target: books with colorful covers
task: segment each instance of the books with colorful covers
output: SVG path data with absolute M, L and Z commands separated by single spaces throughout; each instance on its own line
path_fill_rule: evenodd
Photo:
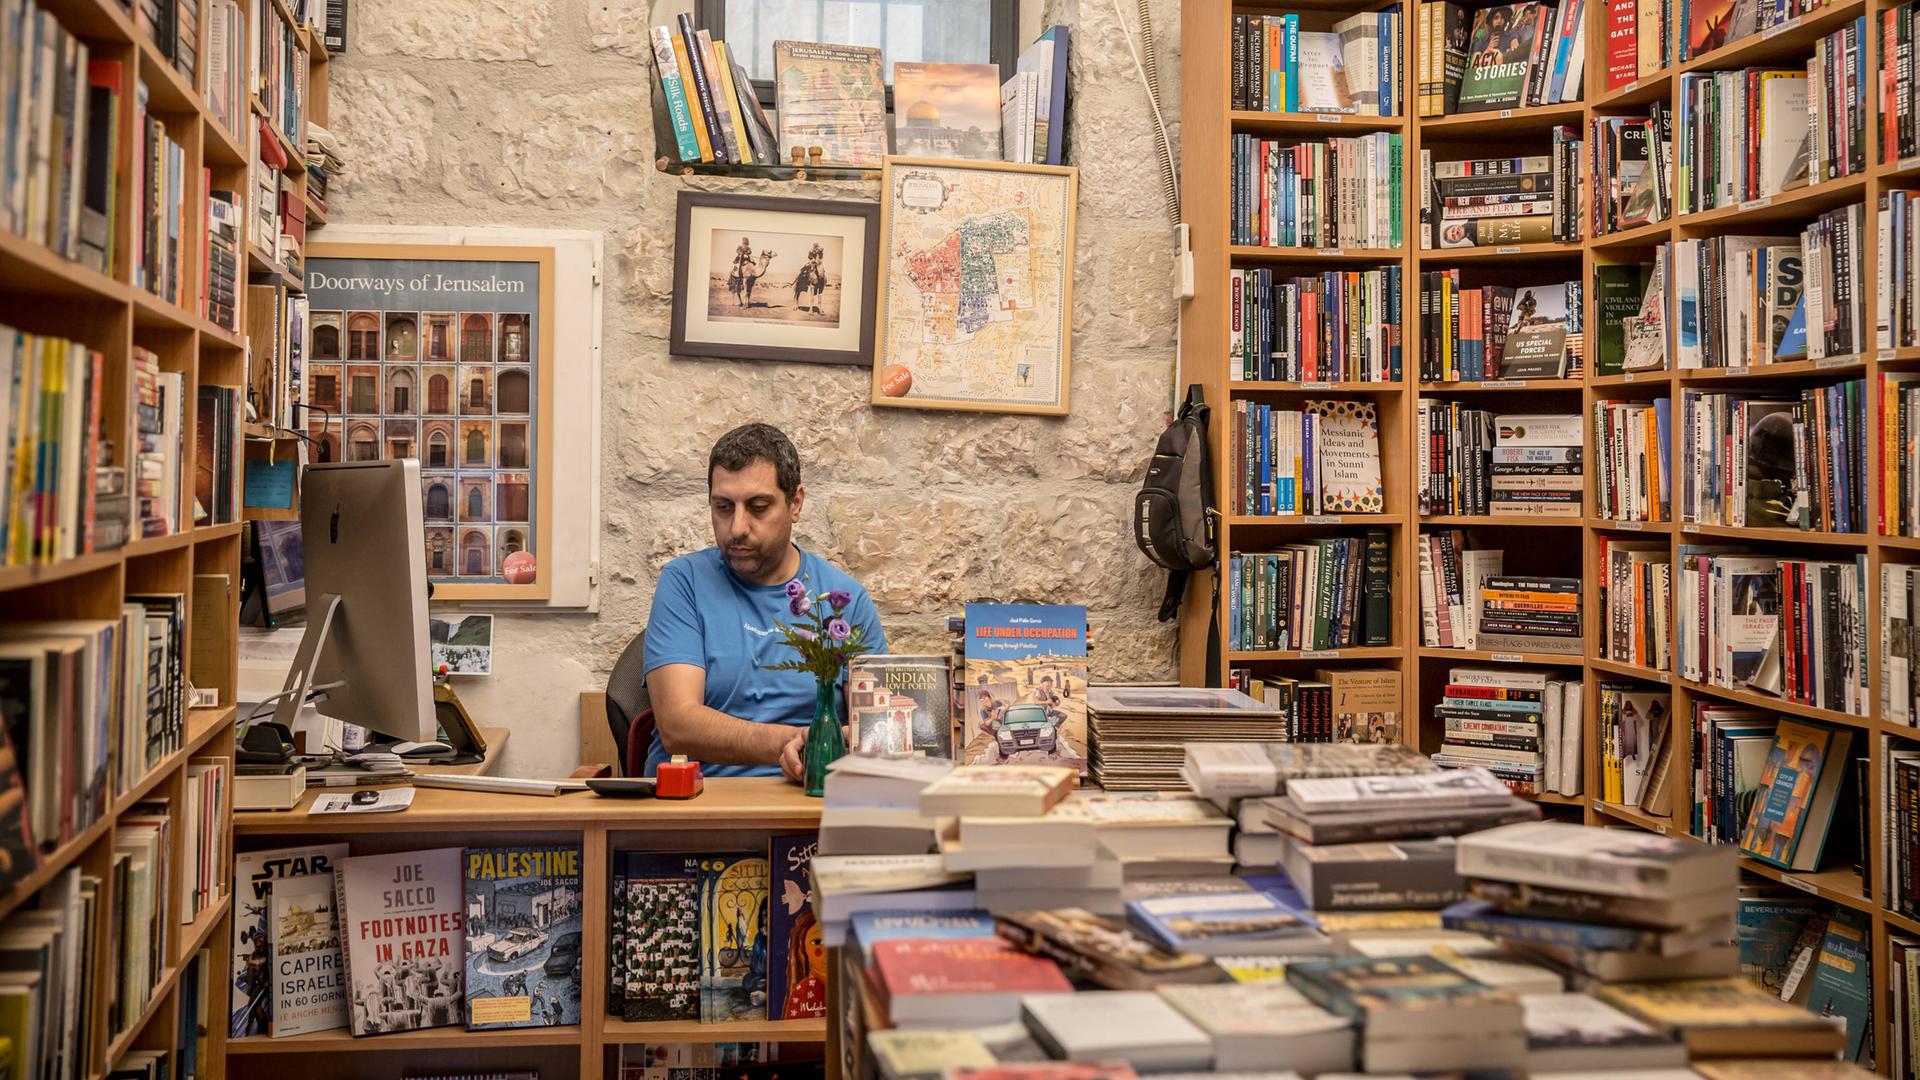
M 774 41 L 776 104 L 781 160 L 786 161 L 794 149 L 822 148 L 822 164 L 830 166 L 878 167 L 888 151 L 887 116 L 881 52 L 877 47 L 783 41 Z
M 1297 33 L 1299 83 L 1297 112 L 1352 113 L 1356 111 L 1354 93 L 1345 64 L 1344 51 L 1339 33 L 1303 31 Z
M 616 852 L 622 870 L 616 881 L 622 902 L 616 905 L 614 967 L 620 993 L 609 997 L 618 1000 L 620 1015 L 629 1021 L 698 1020 L 701 1016 L 701 875 L 699 855 L 659 852 Z
M 915 753 L 937 758 L 952 758 L 951 718 L 953 694 L 950 656 L 942 655 L 863 655 L 850 658 L 847 674 L 848 720 L 853 730 L 853 749 L 858 752 L 892 754 Z
M 1831 1056 L 1847 1045 L 1846 1035 L 1828 1019 L 1797 1005 L 1784 1002 L 1744 979 L 1734 977 L 1709 979 L 1673 979 L 1655 982 L 1617 983 L 1601 986 L 1596 993 L 1603 1001 L 1684 1042 L 1691 1057 Z
M 1378 513 L 1384 509 L 1384 491 L 1381 480 L 1378 413 L 1374 402 L 1358 400 L 1308 400 L 1304 411 L 1318 418 L 1313 432 L 1320 441 L 1315 451 L 1319 472 L 1315 482 L 1321 513 Z
M 1019 1020 L 1023 995 L 1072 993 L 1072 985 L 1051 960 L 1023 953 L 1004 941 L 901 939 L 876 942 L 871 948 L 870 980 L 881 1011 L 894 1025 L 968 1027 Z
M 1327 953 L 1332 946 L 1301 911 L 1265 891 L 1249 891 L 1213 894 L 1152 896 L 1126 902 L 1129 922 L 1169 950 L 1206 956 L 1311 955 Z
M 304 847 L 238 852 L 234 861 L 235 903 L 232 921 L 229 1038 L 271 1034 L 276 995 L 272 937 L 272 891 L 275 882 L 315 875 L 332 888 L 335 868 L 347 857 L 348 844 L 340 843 Z
M 1084 776 L 1088 767 L 1086 700 L 1086 608 L 1074 605 L 988 604 L 966 604 L 964 706 L 966 744 L 956 758 L 966 764 L 1014 763 L 1071 767 Z
M 1491 1067 L 1519 1066 L 1525 1051 L 1521 1009 L 1514 993 L 1492 989 L 1427 956 L 1375 958 L 1360 956 L 1301 959 L 1287 968 L 1286 981 L 1309 1000 L 1336 1015 L 1355 1021 L 1362 1029 L 1362 1059 L 1368 1072 L 1415 1068 L 1457 1068 L 1456 1060 L 1464 1053 L 1466 1063 Z M 1470 1032 L 1477 1047 L 1459 1046 L 1461 1034 Z
M 1807 1006 L 1820 1016 L 1843 1018 L 1848 1044 L 1842 1052 L 1843 1060 L 1858 1061 L 1872 1054 L 1867 1042 L 1872 1028 L 1871 927 L 1865 914 L 1850 908 L 1837 907 L 1831 915 L 1817 956 L 1814 960 Z
M 350 1026 L 354 1036 L 396 1032 L 459 1024 L 463 1021 L 464 915 L 462 908 L 462 848 L 444 848 L 342 858 L 337 864 L 336 885 L 346 967 Z
M 1785 718 L 1777 726 L 1773 746 L 1760 779 L 1759 794 L 1752 805 L 1740 843 L 1740 851 L 1783 869 L 1805 871 L 1817 869 L 1845 778 L 1850 771 L 1851 728 L 1836 728 Z
M 1498 369 L 1499 378 L 1555 379 L 1568 376 L 1570 321 L 1578 317 L 1574 310 L 1580 292 L 1578 284 L 1553 283 L 1517 289 Z
M 769 849 L 767 1001 L 768 1020 L 798 1019 L 825 1016 L 829 966 L 821 927 L 811 905 L 811 863 L 818 847 L 817 833 L 771 836 Z
M 1468 48 L 1468 63 L 1458 93 L 1458 109 L 1462 112 L 1490 111 L 1521 106 L 1526 92 L 1530 65 L 1536 50 L 1536 37 L 1542 30 L 1546 14 L 1545 4 L 1529 2 L 1484 8 L 1474 13 Z
M 468 848 L 465 854 L 466 947 L 466 1024 L 469 1030 L 573 1024 L 580 1022 L 580 977 L 583 907 L 582 849 L 577 845 Z
M 1273 742 L 1227 742 L 1223 743 L 1187 743 L 1182 775 L 1196 793 L 1223 805 L 1240 798 L 1270 796 L 1285 793 L 1291 780 L 1313 777 L 1365 777 L 1439 772 L 1439 767 L 1416 749 L 1400 744 L 1324 744 Z
M 275 1000 L 271 1023 L 273 1038 L 343 1027 L 348 1024 L 339 922 L 333 881 L 325 877 L 312 875 L 285 882 L 271 892 Z
M 900 60 L 893 64 L 894 121 L 894 153 L 904 156 L 982 160 L 1001 160 L 1001 119 L 999 105 L 999 67 L 995 64 L 932 63 Z
M 1122 925 L 1077 908 L 998 913 L 997 934 L 1024 950 L 1054 960 L 1069 976 L 1108 989 L 1146 989 L 1165 984 L 1213 982 L 1219 971 L 1204 956 L 1165 949 Z
M 765 973 L 752 970 L 767 957 L 767 922 L 769 871 L 766 855 L 755 853 L 728 853 L 703 856 L 700 861 L 700 944 L 701 1020 L 710 1023 L 765 1019 L 764 987 L 749 985 Z M 754 990 L 762 991 L 757 1000 Z

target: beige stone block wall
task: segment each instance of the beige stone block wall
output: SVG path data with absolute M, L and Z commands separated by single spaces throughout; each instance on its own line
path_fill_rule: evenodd
M 1072 415 L 1062 420 L 870 409 L 866 370 L 675 360 L 667 355 L 675 196 L 683 187 L 847 199 L 877 198 L 875 184 L 783 184 L 665 176 L 654 169 L 648 28 L 685 8 L 601 0 L 361 0 L 352 5 L 348 53 L 331 64 L 331 122 L 348 164 L 329 201 L 335 221 L 599 229 L 605 233 L 602 598 L 599 615 L 514 615 L 497 619 L 493 678 L 462 682 L 461 693 L 482 722 L 515 728 L 501 771 L 528 776 L 562 773 L 575 764 L 577 692 L 596 687 L 646 617 L 657 571 L 671 557 L 712 543 L 704 505 L 704 459 L 713 439 L 735 424 L 762 419 L 785 428 L 801 450 L 809 499 L 798 540 L 846 568 L 871 589 L 896 650 L 945 650 L 944 619 L 970 597 L 1027 598 L 1089 605 L 1096 678 L 1162 678 L 1174 675 L 1172 630 L 1153 621 L 1164 580 L 1134 548 L 1127 527 L 1134 493 L 1171 399 L 1177 308 L 1170 296 L 1171 248 L 1145 101 L 1110 2 L 1045 0 L 1040 22 L 1072 27 L 1070 157 L 1081 169 L 1073 328 Z M 1168 107 L 1178 103 L 1178 4 L 1156 0 L 1154 14 Z

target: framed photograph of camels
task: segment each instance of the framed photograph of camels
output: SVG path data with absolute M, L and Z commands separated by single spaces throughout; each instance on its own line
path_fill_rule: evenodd
M 889 156 L 882 166 L 881 227 L 885 271 L 879 283 L 878 330 L 871 400 L 874 405 L 1064 416 L 1068 411 L 1077 171 L 1071 167 Z
M 418 459 L 421 464 L 427 572 L 438 600 L 546 600 L 551 590 L 553 424 L 555 364 L 555 256 L 553 248 L 462 244 L 313 243 L 308 250 L 306 293 L 309 304 L 303 371 L 308 431 L 329 460 Z
M 879 206 L 867 203 L 684 191 L 678 194 L 670 352 L 677 357 L 868 365 L 873 358 L 875 298 L 873 274 L 879 251 Z

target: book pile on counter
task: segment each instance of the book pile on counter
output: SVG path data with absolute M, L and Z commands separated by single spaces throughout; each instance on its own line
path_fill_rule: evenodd
M 1273 744 L 1234 755 L 1231 744 L 1195 743 L 1183 770 L 1212 806 L 1235 814 L 1248 838 L 1277 858 L 1242 858 L 1239 873 L 1136 874 L 1126 830 L 1100 824 L 1101 795 L 1028 792 L 1006 807 L 964 766 L 923 786 L 922 815 L 956 825 L 943 853 L 820 857 L 811 894 L 832 942 L 842 942 L 841 1070 L 852 1077 L 1124 1078 L 1150 1073 L 1253 1070 L 1276 1078 L 1459 1069 L 1484 1078 L 1563 1073 L 1652 1080 L 1776 1076 L 1817 1064 L 1823 1078 L 1869 1075 L 1831 1059 L 1849 1043 L 1836 1021 L 1743 980 L 1733 938 L 1737 864 L 1733 851 L 1633 831 L 1593 829 L 1548 821 L 1482 769 L 1442 771 L 1407 747 Z M 1023 836 L 1033 855 L 1122 865 L 1119 912 L 1104 915 L 1076 903 L 1016 908 L 992 904 L 983 853 L 1017 851 Z M 833 776 L 862 775 L 872 763 L 837 763 Z M 1767 1056 L 1768 1062 L 1706 1060 L 1731 1054 Z M 1169 800 L 1118 796 L 1136 807 Z
M 1131 687 L 1091 687 L 1088 700 L 1092 779 L 1106 792 L 1184 789 L 1179 770 L 1184 760 L 1184 743 L 1281 740 L 1288 737 L 1286 713 L 1264 700 L 1230 689 Z M 1393 700 L 1398 703 L 1398 672 L 1388 672 L 1395 677 Z M 1177 739 L 1169 739 L 1169 732 L 1177 732 Z

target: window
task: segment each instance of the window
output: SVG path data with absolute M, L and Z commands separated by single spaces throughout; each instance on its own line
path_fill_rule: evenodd
M 486 383 L 484 377 L 476 376 L 471 379 L 467 406 L 470 413 L 486 413 L 488 406 L 487 402 Z
M 486 363 L 489 359 L 491 332 L 491 326 L 487 315 L 469 314 L 464 318 L 461 340 L 461 361 L 465 363 Z
M 444 432 L 436 431 L 428 435 L 428 467 L 446 467 L 450 464 L 449 455 L 448 437 Z
M 731 55 L 749 70 L 759 102 L 769 109 L 775 105 L 773 43 L 777 40 L 841 43 L 881 48 L 888 84 L 892 83 L 892 64 L 899 60 L 969 63 L 997 63 L 1007 78 L 1015 69 L 1018 52 L 1018 0 L 811 0 L 697 0 L 698 23 L 717 39 L 724 39 Z
M 315 360 L 339 360 L 340 330 L 336 324 L 316 325 L 313 335 Z
M 338 376 L 331 374 L 316 374 L 314 378 L 314 405 L 338 411 Z
M 465 464 L 486 464 L 486 453 L 485 438 L 482 432 L 478 430 L 472 430 L 467 433 L 465 447 Z
M 446 485 L 442 483 L 435 483 L 428 488 L 426 502 L 426 516 L 431 519 L 445 520 L 451 518 L 450 494 Z
M 502 481 L 497 487 L 497 520 L 506 521 L 528 521 L 528 511 L 527 484 L 523 482 L 514 482 Z
M 481 489 L 477 486 L 469 489 L 467 496 L 466 516 L 470 520 L 480 520 L 485 517 L 484 506 L 484 497 Z
M 503 421 L 500 425 L 500 468 L 523 469 L 527 468 L 527 447 L 525 426 L 518 424 L 508 424 Z
M 378 346 L 379 322 L 376 316 L 364 313 L 357 313 L 349 317 L 349 358 L 353 360 L 372 362 L 380 358 Z

